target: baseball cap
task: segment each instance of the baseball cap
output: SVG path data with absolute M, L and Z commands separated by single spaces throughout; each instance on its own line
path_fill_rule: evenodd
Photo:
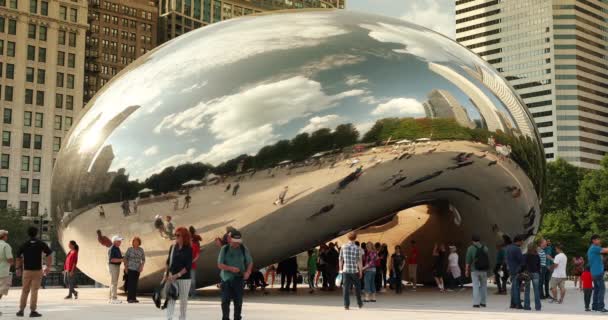
M 480 236 L 476 234 L 475 233 L 472 237 L 472 241 L 478 242 L 479 240 L 480 242 Z
M 240 232 L 236 230 L 235 230 L 230 233 L 230 237 L 232 242 L 241 243 L 242 241 L 242 236 Z
M 6 230 L 0 230 L 0 237 L 2 237 L 6 235 L 8 235 L 9 232 Z
M 120 236 L 118 235 L 114 235 L 111 239 L 112 242 L 119 241 L 123 241 L 124 239 Z

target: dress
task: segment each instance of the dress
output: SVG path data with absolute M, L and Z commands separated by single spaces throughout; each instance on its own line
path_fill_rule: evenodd
M 437 256 L 434 256 L 433 271 L 433 276 L 438 278 L 442 278 L 444 276 L 446 268 L 445 269 L 445 264 L 444 259 L 445 261 L 445 254 L 444 252 L 440 251 Z
M 448 257 L 448 267 L 449 271 L 454 279 L 456 279 L 460 278 L 461 274 L 461 270 L 459 264 L 459 257 L 457 253 L 453 252 Z

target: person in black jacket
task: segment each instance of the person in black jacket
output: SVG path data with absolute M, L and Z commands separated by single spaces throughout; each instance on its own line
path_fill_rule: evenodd
M 528 279 L 523 279 L 525 288 L 524 299 L 524 310 L 531 310 L 530 303 L 530 286 L 531 282 L 534 291 L 535 305 L 535 310 L 540 311 L 541 307 L 540 295 L 541 295 L 539 286 L 541 266 L 540 263 L 540 258 L 537 251 L 537 247 L 535 243 L 530 243 L 527 248 L 527 252 L 524 256 L 524 269 L 529 277 Z
M 339 254 L 334 243 L 330 243 L 329 248 L 326 254 L 327 264 L 326 266 L 327 270 L 326 272 L 328 276 L 328 282 L 329 290 L 331 291 L 335 290 L 336 286 L 336 278 L 338 273 L 339 263 Z
M 297 259 L 294 255 L 294 257 L 289 258 L 282 261 L 278 264 L 277 273 L 281 273 L 281 287 L 280 291 L 290 291 L 288 290 L 296 291 L 297 285 L 297 272 L 298 270 Z M 293 287 L 291 286 L 293 282 Z
M 187 307 L 188 297 L 191 284 L 191 278 L 190 273 L 192 261 L 191 236 L 189 230 L 183 227 L 179 227 L 174 232 L 175 240 L 174 245 L 172 245 L 169 252 L 169 256 L 166 261 L 166 270 L 164 274 L 162 282 L 177 286 L 178 297 L 180 301 L 180 320 L 185 320 Z M 176 299 L 169 299 L 167 310 L 167 319 L 172 319 L 176 302 Z

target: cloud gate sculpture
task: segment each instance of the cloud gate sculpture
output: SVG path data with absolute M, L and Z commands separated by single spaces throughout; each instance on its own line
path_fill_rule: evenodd
M 450 226 L 435 237 L 437 241 L 459 241 L 465 245 L 475 232 L 490 246 L 505 236 L 536 233 L 541 218 L 539 205 L 543 191 L 545 162 L 539 135 L 522 101 L 492 67 L 464 47 L 433 31 L 399 20 L 348 11 L 296 11 L 238 18 L 193 31 L 165 44 L 131 64 L 97 94 L 63 143 L 53 174 L 52 214 L 63 246 L 73 239 L 81 244 L 79 268 L 94 279 L 107 285 L 107 249 L 97 243 L 96 229 L 108 236 L 119 234 L 127 239 L 140 235 L 148 257 L 140 288 L 149 291 L 160 279 L 171 240 L 163 233 L 157 217 L 172 216 L 174 226 L 194 226 L 202 236 L 202 251 L 198 266 L 198 287 L 217 283 L 216 259 L 219 249 L 212 241 L 230 225 L 240 229 L 258 267 L 268 265 L 356 229 L 381 224 L 405 209 L 424 204 L 436 206 Z

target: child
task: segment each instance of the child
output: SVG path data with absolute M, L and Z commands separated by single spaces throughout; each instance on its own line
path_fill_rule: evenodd
M 593 289 L 592 277 L 590 271 L 590 267 L 587 266 L 581 276 L 581 281 L 584 294 L 585 311 L 589 312 L 590 311 L 591 311 L 589 307 Z

